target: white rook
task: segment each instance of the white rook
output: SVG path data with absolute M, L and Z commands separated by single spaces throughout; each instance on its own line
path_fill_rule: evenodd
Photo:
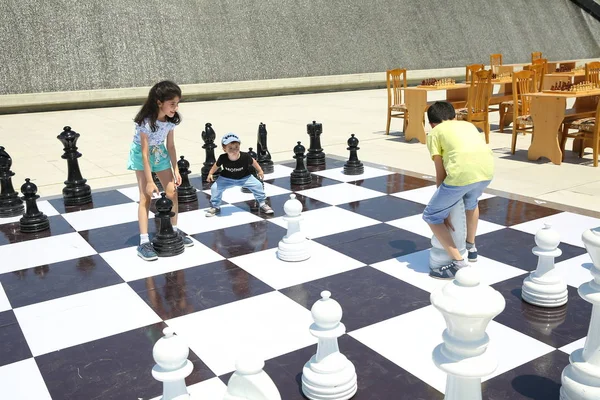
M 165 336 L 157 341 L 153 349 L 153 357 L 156 363 L 152 370 L 152 376 L 157 380 L 163 383 L 163 394 L 161 400 L 186 400 L 190 399 L 185 382 L 185 378 L 190 375 L 193 369 L 193 365 L 187 358 L 189 355 L 189 349 L 182 339 L 175 335 L 172 328 L 168 327 L 163 330 Z
M 542 307 L 558 307 L 567 303 L 568 297 L 567 285 L 561 275 L 556 272 L 555 265 L 555 258 L 561 255 L 562 251 L 557 247 L 560 243 L 560 237 L 557 231 L 551 228 L 551 224 L 545 224 L 543 229 L 538 230 L 535 236 L 535 240 L 536 246 L 531 250 L 538 258 L 537 268 L 525 278 L 522 287 L 522 299 L 531 304 Z
M 450 219 L 455 231 L 450 230 L 451 235 L 456 247 L 465 260 L 467 259 L 466 240 L 466 235 L 467 231 L 466 224 L 466 218 L 464 201 L 460 201 L 450 210 Z M 453 261 L 435 235 L 433 235 L 431 241 L 432 247 L 430 250 L 430 268 L 432 269 L 441 267 L 447 265 Z
M 442 335 L 444 342 L 435 347 L 432 354 L 435 365 L 447 374 L 445 394 L 445 400 L 482 400 L 481 383 L 481 378 L 493 373 L 497 367 L 497 361 L 495 357 L 486 351 L 489 341 L 489 337 L 485 331 L 490 321 L 504 310 L 506 302 L 503 296 L 491 287 L 480 284 L 479 276 L 472 267 L 464 267 L 457 272 L 455 279 L 432 293 L 430 297 L 432 305 L 444 315 L 447 326 Z
M 578 292 L 581 297 L 593 305 L 589 329 L 584 347 L 573 351 L 569 358 L 570 364 L 562 371 L 560 396 L 560 400 L 595 400 L 600 399 L 600 230 L 597 228 L 593 230 L 587 230 L 583 233 L 582 238 L 585 247 L 593 262 L 591 272 L 593 279 L 579 287 Z

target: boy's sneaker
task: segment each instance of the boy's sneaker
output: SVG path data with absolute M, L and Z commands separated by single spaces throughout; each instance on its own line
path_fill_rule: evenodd
M 260 211 L 261 211 L 266 214 L 273 214 L 274 212 L 270 206 L 266 204 L 264 204 L 264 205 L 260 207 Z
M 189 236 L 185 235 L 179 230 L 177 232 L 179 236 L 181 236 L 183 239 L 183 243 L 185 247 L 190 247 L 194 246 L 194 242 L 192 240 Z
M 220 208 L 212 207 L 210 207 L 206 212 L 205 216 L 208 217 L 210 217 L 215 216 L 215 215 L 220 213 Z
M 430 270 L 429 276 L 433 278 L 440 279 L 453 279 L 458 271 L 461 267 L 457 266 L 453 261 L 449 264 Z
M 158 258 L 157 254 L 152 245 L 150 242 L 146 242 L 146 243 L 139 245 L 137 249 L 137 255 L 146 261 L 150 261 L 157 260 Z
M 478 253 L 476 247 L 472 247 L 474 248 L 468 249 L 468 262 L 475 262 L 477 261 Z

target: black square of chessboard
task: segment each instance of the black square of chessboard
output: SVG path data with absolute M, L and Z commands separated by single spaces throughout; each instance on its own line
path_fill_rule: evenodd
M 480 219 L 490 222 L 505 226 L 511 226 L 560 213 L 560 211 L 534 204 L 527 203 L 520 201 L 496 196 L 479 201 Z
M 382 196 L 338 205 L 336 206 L 382 222 L 390 221 L 415 215 L 421 214 L 425 208 L 424 205 L 407 200 L 392 196 Z
M 31 352 L 13 310 L 8 310 L 0 313 L 0 367 L 29 358 L 33 355 Z
M 139 226 L 137 221 L 130 222 L 87 230 L 80 231 L 79 234 L 99 253 L 106 252 L 139 245 L 140 241 Z M 159 225 L 159 220 L 155 218 L 151 218 L 148 222 L 148 231 L 151 236 L 158 231 Z
M 332 158 L 325 156 L 325 164 L 318 165 L 312 166 L 307 164 L 307 158 L 304 159 L 304 164 L 309 172 L 314 172 L 321 171 L 327 169 L 333 169 L 343 167 L 347 160 L 340 160 Z M 297 164 L 296 161 L 292 161 L 281 164 L 288 167 L 295 168 Z
M 24 233 L 20 231 L 20 222 L 16 222 L 4 224 L 0 224 L 0 245 L 12 244 L 21 242 L 49 237 L 67 233 L 75 232 L 75 229 L 60 215 L 49 216 L 48 218 L 50 225 L 49 229 L 33 233 Z
M 78 206 L 65 206 L 63 197 L 49 200 L 49 203 L 61 214 L 85 210 L 128 203 L 132 202 L 131 198 L 126 196 L 117 190 L 95 191 L 92 189 L 92 203 L 83 204 Z
M 321 292 L 327 290 L 335 294 L 335 298 L 340 304 L 344 312 L 343 321 L 348 331 L 354 330 L 430 305 L 430 293 L 397 279 L 390 279 L 390 276 L 370 266 L 366 266 L 324 278 L 300 284 L 280 290 L 284 294 L 306 308 L 311 309 L 315 302 L 321 298 Z
M 290 191 L 297 192 L 304 190 L 339 184 L 340 182 L 336 180 L 324 177 L 319 175 L 311 174 L 311 182 L 307 184 L 301 185 L 292 185 L 290 177 L 283 177 L 272 179 L 267 179 L 263 182 L 277 186 Z
M 348 182 L 348 183 L 388 194 L 398 193 L 404 191 L 411 190 L 434 185 L 435 183 L 431 181 L 397 173 L 394 173 L 383 176 Z

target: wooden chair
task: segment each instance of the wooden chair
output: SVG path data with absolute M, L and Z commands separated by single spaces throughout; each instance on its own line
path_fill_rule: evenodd
M 536 74 L 537 87 L 537 91 L 542 91 L 543 89 L 543 83 L 547 68 L 547 62 L 541 62 L 537 61 L 539 62 L 529 65 L 524 66 L 524 70 L 530 70 L 535 72 Z
M 497 67 L 503 65 L 503 63 L 502 54 L 491 54 L 490 57 L 490 67 L 493 73 L 498 73 L 497 71 Z
M 504 132 L 505 121 L 507 117 L 513 120 L 514 125 L 514 119 L 513 117 L 515 113 L 514 106 L 516 100 L 521 105 L 521 101 L 516 95 L 519 93 L 514 89 L 521 90 L 520 85 L 524 79 L 530 79 L 532 82 L 525 93 L 538 92 L 540 87 L 537 83 L 537 73 L 533 70 L 524 70 L 531 73 L 525 74 L 520 74 L 518 79 L 516 81 L 514 73 L 513 74 L 512 89 L 513 99 L 508 101 L 502 102 L 499 109 L 500 111 L 500 132 Z M 519 131 L 523 129 L 520 127 Z
M 457 119 L 469 121 L 484 131 L 487 144 L 489 141 L 489 135 L 490 131 L 489 120 L 489 104 L 492 92 L 492 70 L 481 70 L 474 73 L 470 85 L 467 98 L 467 103 L 465 108 L 459 108 L 456 112 Z
M 386 71 L 387 91 L 388 100 L 387 115 L 387 120 L 386 135 L 389 134 L 391 118 L 404 118 L 403 130 L 405 133 L 408 121 L 408 111 L 402 100 L 403 98 L 403 91 L 407 86 L 407 69 L 394 69 Z
M 513 74 L 512 86 L 513 96 L 512 112 L 513 126 L 511 152 L 515 155 L 517 138 L 518 133 L 526 134 L 529 133 L 533 135 L 533 121 L 530 114 L 531 97 L 523 95 L 530 93 L 537 92 L 537 74 L 531 70 L 522 70 Z
M 470 82 L 471 79 L 473 74 L 474 73 L 478 71 L 482 70 L 486 67 L 482 64 L 471 64 L 466 66 L 466 70 L 465 79 L 466 82 Z
M 580 148 L 579 157 L 583 158 L 583 153 L 587 143 L 591 142 L 593 153 L 593 166 L 598 168 L 598 163 L 600 131 L 600 110 L 600 102 L 599 102 L 596 110 L 595 117 L 581 119 L 573 121 L 569 124 L 564 124 L 560 145 L 563 159 L 564 160 L 566 140 L 569 138 L 582 141 Z M 579 130 L 575 133 L 569 133 L 569 128 L 574 128 Z
M 531 55 L 531 60 L 532 64 L 537 60 L 542 58 L 542 52 L 532 52 Z
M 585 81 L 590 82 L 597 88 L 600 87 L 600 61 L 590 62 L 585 64 Z

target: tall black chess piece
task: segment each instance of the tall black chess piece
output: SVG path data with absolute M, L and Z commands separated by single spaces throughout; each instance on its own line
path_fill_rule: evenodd
M 274 165 L 267 147 L 267 132 L 266 125 L 262 121 L 259 125 L 257 137 L 257 150 L 258 158 L 257 160 L 262 169 L 265 174 L 274 173 Z
M 163 188 L 161 183 L 160 180 L 155 172 L 151 172 L 151 175 L 154 183 L 157 187 L 159 191 L 164 191 L 164 188 Z
M 250 147 L 248 153 L 248 154 L 252 159 L 257 160 L 258 156 L 256 152 L 254 152 L 252 147 Z M 259 179 L 257 173 L 257 172 L 252 166 L 250 169 L 253 176 L 257 179 Z M 251 193 L 250 190 L 245 187 L 242 187 L 241 191 L 244 193 Z M 261 181 L 263 188 L 264 190 L 264 182 Z
M 290 176 L 292 185 L 305 185 L 311 183 L 312 177 L 310 173 L 307 169 L 304 160 L 306 158 L 305 153 L 305 148 L 299 140 L 293 150 L 295 154 L 293 158 L 296 159 L 296 168 L 292 172 Z
M 15 217 L 23 214 L 24 210 L 24 205 L 18 194 L 14 189 L 12 183 L 12 177 L 16 174 L 10 170 L 12 165 L 12 160 L 8 153 L 6 152 L 4 147 L 0 145 L 0 218 L 5 217 Z
M 205 123 L 205 129 L 202 133 L 201 136 L 205 144 L 201 148 L 205 149 L 205 161 L 201 169 L 202 181 L 207 182 L 208 173 L 216 161 L 214 150 L 217 146 L 214 143 L 216 135 L 211 123 Z M 220 168 L 212 175 L 215 179 L 219 176 L 220 172 Z
M 30 182 L 30 178 L 26 178 L 24 183 L 21 187 L 21 191 L 23 195 L 22 199 L 26 202 L 26 212 L 20 220 L 20 231 L 26 233 L 31 233 L 43 231 L 49 229 L 50 225 L 48 217 L 43 212 L 39 211 L 36 200 L 40 197 L 37 193 L 38 188 L 34 183 Z
M 67 180 L 63 183 L 66 185 L 62 191 L 65 206 L 71 206 L 87 204 L 92 202 L 91 187 L 86 184 L 87 180 L 83 178 L 79 168 L 78 159 L 83 155 L 77 151 L 76 143 L 81 134 L 71 130 L 71 127 L 65 126 L 63 132 L 56 137 L 62 142 L 64 149 L 64 154 L 60 157 L 67 160 L 68 173 Z
M 321 149 L 320 136 L 322 133 L 322 124 L 315 121 L 313 121 L 312 124 L 307 124 L 307 132 L 310 138 L 310 144 L 307 157 L 307 166 L 316 166 L 325 164 L 325 154 L 322 148 Z
M 347 143 L 349 147 L 346 149 L 350 151 L 350 156 L 348 161 L 344 165 L 343 172 L 347 175 L 359 175 L 364 173 L 364 167 L 361 161 L 358 159 L 357 152 L 360 148 L 358 146 L 359 140 L 352 133 L 351 136 L 348 140 Z
M 160 223 L 160 227 L 157 234 L 152 241 L 153 246 L 156 252 L 159 257 L 167 257 L 179 255 L 184 252 L 183 238 L 178 233 L 174 232 L 171 219 L 175 214 L 172 210 L 173 202 L 167 198 L 165 193 L 161 192 L 161 198 L 156 201 L 156 207 L 157 211 L 156 216 Z
M 181 154 L 180 159 L 177 163 L 178 168 L 181 178 L 181 185 L 177 188 L 178 202 L 181 203 L 187 203 L 197 201 L 196 188 L 192 186 L 189 180 L 189 174 L 192 172 L 189 169 L 190 163 Z

